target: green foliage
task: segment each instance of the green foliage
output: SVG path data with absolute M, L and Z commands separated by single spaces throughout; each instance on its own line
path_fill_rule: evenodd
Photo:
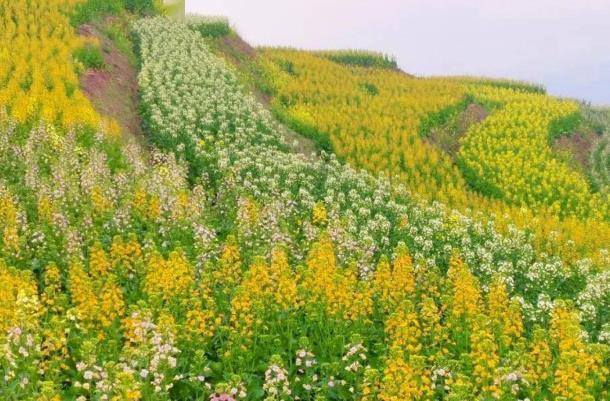
M 285 111 L 284 107 L 278 107 L 280 106 L 272 108 L 273 115 L 281 122 L 301 135 L 314 141 L 319 148 L 324 151 L 329 153 L 333 153 L 333 149 L 330 136 L 325 133 L 320 131 L 315 125 L 309 124 L 299 119 L 292 117 Z
M 104 59 L 101 51 L 98 46 L 91 45 L 87 45 L 84 47 L 80 48 L 75 51 L 73 56 L 75 60 L 81 63 L 88 69 L 96 69 L 98 70 L 104 68 Z
M 278 58 L 277 63 L 283 71 L 294 77 L 298 76 L 298 74 L 295 69 L 294 67 L 294 63 L 288 60 L 283 59 L 279 59 Z
M 157 14 L 160 7 L 160 0 L 123 0 L 125 8 L 130 11 L 136 13 L 146 15 L 153 15 Z
M 90 0 L 78 4 L 74 9 L 70 17 L 70 21 L 73 26 L 77 27 L 86 23 L 98 20 L 107 15 L 115 15 L 121 13 L 124 9 L 123 0 L 106 0 L 102 1 L 96 0 Z
M 551 144 L 556 140 L 562 136 L 567 135 L 572 135 L 582 122 L 582 117 L 580 113 L 576 112 L 555 120 L 550 123 L 549 130 L 549 140 Z
M 483 180 L 477 173 L 476 171 L 469 167 L 467 163 L 464 159 L 460 158 L 458 153 L 456 163 L 460 169 L 465 180 L 469 187 L 473 190 L 486 195 L 491 198 L 503 200 L 503 194 L 501 190 L 496 186 L 487 181 Z
M 122 54 L 124 54 L 133 66 L 137 65 L 137 58 L 134 49 L 134 45 L 129 34 L 129 28 L 125 21 L 121 20 L 122 21 L 114 21 L 104 26 L 104 32 Z
M 590 174 L 594 188 L 601 192 L 609 192 L 610 186 L 610 133 L 609 133 L 597 143 L 591 154 L 590 167 Z
M 541 85 L 529 82 L 516 80 L 487 78 L 479 77 L 455 77 L 455 79 L 468 83 L 491 86 L 499 88 L 517 90 L 522 92 L 531 93 L 546 94 L 546 89 Z
M 247 86 L 260 91 L 266 96 L 270 96 L 274 93 L 274 88 L 270 78 L 266 70 L 260 65 L 258 58 L 254 61 L 248 61 L 242 65 L 240 72 L 240 76 Z
M 113 175 L 119 171 L 125 170 L 128 166 L 127 162 L 122 151 L 122 144 L 120 140 L 114 140 L 101 143 L 100 146 L 103 152 L 106 154 L 108 166 Z
M 596 134 L 601 135 L 610 132 L 610 107 L 595 107 L 588 103 L 581 103 L 580 112 L 582 116 L 584 124 L 593 130 Z
M 315 52 L 314 54 L 340 64 L 387 69 L 397 69 L 397 64 L 395 58 L 385 54 L 362 50 L 340 50 L 338 51 L 327 51 Z
M 98 130 L 88 127 L 83 127 L 76 131 L 77 136 L 76 137 L 78 144 L 84 149 L 88 149 L 97 148 L 105 154 L 108 166 L 111 172 L 114 174 L 121 170 L 124 170 L 128 164 L 124 157 L 122 150 L 123 144 L 120 139 L 108 139 L 104 141 L 100 141 L 95 138 L 98 133 Z
M 231 31 L 228 20 L 222 17 L 213 17 L 191 16 L 187 19 L 187 23 L 190 28 L 200 32 L 202 36 L 214 38 L 223 37 L 229 35 Z
M 365 93 L 366 93 L 372 96 L 375 96 L 379 94 L 379 90 L 377 86 L 369 82 L 363 82 L 362 84 L 361 82 L 361 87 Z
M 75 7 L 70 16 L 70 21 L 73 26 L 77 27 L 83 24 L 97 21 L 108 15 L 119 15 L 126 11 L 142 15 L 154 15 L 158 14 L 160 7 L 158 0 L 87 0 L 86 2 L 80 3 Z
M 429 114 L 421 120 L 419 131 L 420 136 L 425 137 L 435 128 L 446 125 L 449 121 L 465 111 L 469 104 L 475 103 L 475 99 L 472 95 L 468 94 L 458 103 L 450 105 L 435 112 Z
M 77 86 L 73 83 L 69 82 L 65 82 L 64 84 L 67 96 L 70 97 L 73 95 L 77 88 Z
M 28 91 L 30 88 L 33 82 L 31 73 L 27 73 L 25 78 L 21 81 L 19 85 L 22 91 Z
M 594 107 L 589 104 L 583 103 L 580 110 L 583 120 L 582 124 L 585 128 L 594 132 L 598 137 L 594 143 L 590 154 L 588 166 L 588 174 L 592 188 L 601 193 L 610 194 L 610 108 Z

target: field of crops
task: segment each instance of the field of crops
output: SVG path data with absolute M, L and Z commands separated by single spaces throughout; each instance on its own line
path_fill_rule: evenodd
M 133 20 L 132 31 L 139 59 L 140 106 L 148 143 L 109 132 L 103 117 L 67 124 L 60 118 L 50 121 L 34 114 L 22 122 L 9 106 L 0 116 L 0 400 L 210 400 L 214 401 L 379 400 L 602 400 L 610 397 L 610 256 L 606 250 L 593 259 L 563 259 L 553 252 L 540 252 L 534 237 L 512 226 L 505 236 L 494 227 L 438 203 L 424 203 L 398 182 L 349 166 L 330 154 L 313 157 L 293 153 L 281 134 L 283 127 L 243 86 L 228 62 L 213 53 L 198 24 L 158 17 Z M 460 97 L 442 93 L 463 88 L 449 79 L 426 84 L 421 93 L 434 92 L 424 110 L 434 111 Z M 455 174 L 457 186 L 460 171 L 441 155 L 428 173 Z M 405 135 L 403 145 L 422 143 L 421 162 L 434 157 L 434 148 Z M 57 61 L 66 72 L 79 70 L 72 56 Z M 23 14 L 36 2 L 11 2 Z M 44 5 L 60 16 L 68 3 Z M 426 113 L 414 106 L 411 116 L 420 119 Z
M 541 251 L 559 253 L 571 260 L 575 255 L 596 258 L 610 241 L 610 201 L 607 194 L 592 193 L 585 176 L 573 170 L 553 156 L 550 145 L 552 138 L 567 132 L 578 120 L 578 105 L 570 101 L 560 101 L 543 94 L 541 88 L 518 82 L 465 78 L 414 78 L 392 69 L 367 68 L 328 60 L 324 54 L 282 49 L 263 49 L 261 65 L 268 80 L 275 114 L 299 131 L 321 142 L 354 165 L 372 172 L 385 174 L 404 184 L 415 194 L 453 206 L 464 212 L 482 213 L 486 218 L 493 217 L 499 227 L 516 225 L 535 234 Z M 436 126 L 445 124 L 470 104 L 489 109 L 491 114 L 481 122 L 475 121 L 462 129 L 461 137 L 447 138 L 454 143 L 454 156 L 440 148 L 426 136 Z
M 465 174 L 470 176 L 470 183 L 484 193 L 494 193 L 499 198 L 517 206 L 525 205 L 538 209 L 545 206 L 560 216 L 575 215 L 584 219 L 606 220 L 610 218 L 609 202 L 607 198 L 591 193 L 587 181 L 583 175 L 573 171 L 553 157 L 549 144 L 549 138 L 569 133 L 572 121 L 577 119 L 578 106 L 575 102 L 561 101 L 539 94 L 521 93 L 508 89 L 486 88 L 477 88 L 476 97 L 485 102 L 496 102 L 501 104 L 500 109 L 487 118 L 483 122 L 472 127 L 464 136 L 458 157 Z
M 71 127 L 77 124 L 85 124 L 97 127 L 100 122 L 100 117 L 79 89 L 77 70 L 83 68 L 82 64 L 70 62 L 75 51 L 88 43 L 81 37 L 77 36 L 69 24 L 67 16 L 63 12 L 78 2 L 78 0 L 52 0 L 40 2 L 1 0 L 0 5 L 0 65 L 0 107 L 7 109 L 14 120 L 22 124 L 40 120 L 65 128 Z

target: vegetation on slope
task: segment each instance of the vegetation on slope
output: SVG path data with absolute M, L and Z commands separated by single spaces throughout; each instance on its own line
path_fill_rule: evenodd
M 134 14 L 153 15 L 158 13 L 161 8 L 162 0 L 106 0 L 102 1 L 96 0 L 70 0 L 74 5 L 69 12 L 70 17 L 70 21 L 73 26 L 77 27 L 83 24 L 98 21 L 107 16 L 123 15 L 126 11 Z
M 543 95 L 546 94 L 546 89 L 541 85 L 525 81 L 506 79 L 490 78 L 470 76 L 450 76 L 445 78 L 460 82 L 471 83 L 486 86 L 490 86 L 505 89 L 511 89 L 517 91 Z
M 0 108 L 6 108 L 11 117 L 21 124 L 31 124 L 41 119 L 67 129 L 81 123 L 97 128 L 102 118 L 95 112 L 86 98 L 78 89 L 78 66 L 72 62 L 73 55 L 81 49 L 92 44 L 75 34 L 61 10 L 77 2 L 73 0 L 52 0 L 39 4 L 32 4 L 5 0 L 1 3 L 2 9 L 0 16 L 3 28 L 0 32 L 0 104 Z
M 186 19 L 186 23 L 193 29 L 197 31 L 206 38 L 217 38 L 226 36 L 232 33 L 227 17 L 217 17 L 207 16 L 207 17 L 195 15 L 189 15 Z
M 610 204 L 608 200 L 590 192 L 586 178 L 559 161 L 552 155 L 550 144 L 556 137 L 571 132 L 579 123 L 578 105 L 573 102 L 559 101 L 543 95 L 522 93 L 511 90 L 490 88 L 477 88 L 479 98 L 503 104 L 500 108 L 480 123 L 472 127 L 462 138 L 458 162 L 469 184 L 484 193 L 518 206 L 528 206 L 535 209 L 548 208 L 552 213 L 562 217 L 572 215 L 585 219 L 599 220 L 610 219 Z
M 263 49 L 260 64 L 266 71 L 275 112 L 296 129 L 315 138 L 324 138 L 338 155 L 357 166 L 406 184 L 413 193 L 457 207 L 464 212 L 473 211 L 476 218 L 494 219 L 500 228 L 513 224 L 534 232 L 541 248 L 556 253 L 565 250 L 564 257 L 571 258 L 576 254 L 597 258 L 610 241 L 609 206 L 607 196 L 591 192 L 585 175 L 572 169 L 551 152 L 551 144 L 557 136 L 570 132 L 580 120 L 575 102 L 557 100 L 542 94 L 540 88 L 517 82 L 468 78 L 413 78 L 397 72 L 337 65 L 308 52 L 282 49 Z M 454 146 L 455 156 L 439 150 L 431 132 L 461 115 L 471 105 L 485 108 L 488 117 L 468 127 Z
M 530 236 L 513 228 L 509 237 L 438 204 L 422 207 L 403 187 L 338 162 L 335 157 L 307 158 L 290 152 L 282 140 L 281 128 L 268 111 L 244 90 L 232 69 L 212 52 L 201 35 L 186 24 L 155 17 L 135 22 L 141 70 L 138 78 L 146 130 L 151 139 L 150 156 L 128 136 L 118 137 L 83 122 L 64 129 L 60 120 L 17 122 L 9 109 L 0 114 L 0 398 L 8 400 L 310 400 L 461 400 L 470 398 L 512 400 L 606 399 L 609 391 L 610 285 L 609 264 L 592 264 L 590 259 L 567 265 L 554 256 L 536 252 Z M 58 61 L 67 70 L 77 69 L 71 58 Z M 14 7 L 36 7 L 35 3 L 23 2 Z
M 610 193 L 610 108 L 596 108 L 589 105 L 582 105 L 582 111 L 585 121 L 587 121 L 590 130 L 598 136 L 596 140 L 592 144 L 589 161 L 583 164 L 588 168 L 591 184 L 601 192 L 606 194 Z
M 100 70 L 90 70 L 83 73 L 80 80 L 82 89 L 98 112 L 113 119 L 117 124 L 119 129 L 122 134 L 136 137 L 140 142 L 144 139 L 142 133 L 138 102 L 139 98 L 137 80 L 137 60 L 125 30 L 130 22 L 127 18 L 114 17 L 90 24 L 82 25 L 79 29 L 80 34 L 89 37 L 94 38 L 99 42 L 100 54 L 104 68 Z
M 197 36 L 184 31 L 180 26 L 168 25 L 155 21 L 142 24 L 143 44 L 148 41 L 151 45 L 143 47 L 144 62 L 141 80 L 149 115 L 158 117 L 151 119 L 150 126 L 153 131 L 165 135 L 161 142 L 163 146 L 176 152 L 178 157 L 199 165 L 199 160 L 186 150 L 194 142 L 200 144 L 198 148 L 199 157 L 204 157 L 208 160 L 218 157 L 219 163 L 231 172 L 234 188 L 243 200 L 239 202 L 237 240 L 245 241 L 241 248 L 249 250 L 246 257 L 250 262 L 250 269 L 245 271 L 243 278 L 233 297 L 231 313 L 234 317 L 229 328 L 229 339 L 242 347 L 239 353 L 242 363 L 236 363 L 234 368 L 244 376 L 242 367 L 252 361 L 269 360 L 271 372 L 286 369 L 287 378 L 299 378 L 298 370 L 291 366 L 290 342 L 279 332 L 288 323 L 293 334 L 315 333 L 316 319 L 322 312 L 326 329 L 340 325 L 341 329 L 326 339 L 309 335 L 303 355 L 316 355 L 324 362 L 340 359 L 343 351 L 332 343 L 338 338 L 347 343 L 350 334 L 357 330 L 358 337 L 363 339 L 365 347 L 371 349 L 380 348 L 367 342 L 377 337 L 358 331 L 363 318 L 374 324 L 389 318 L 375 317 L 382 305 L 377 303 L 384 292 L 378 294 L 367 277 L 379 277 L 379 285 L 392 282 L 404 283 L 403 279 L 392 279 L 392 270 L 402 271 L 402 267 L 386 270 L 383 260 L 369 261 L 370 255 L 342 251 L 341 247 L 346 245 L 346 239 L 331 242 L 323 237 L 314 243 L 308 256 L 298 256 L 304 246 L 297 243 L 299 224 L 295 225 L 293 213 L 311 208 L 311 227 L 320 234 L 307 235 L 311 239 L 334 231 L 333 224 L 342 225 L 340 216 L 350 212 L 341 209 L 359 208 L 357 197 L 365 194 L 368 185 L 376 186 L 375 181 L 360 186 L 349 201 L 337 198 L 338 203 L 323 193 L 329 190 L 330 181 L 324 181 L 324 172 L 329 173 L 330 164 L 321 169 L 283 152 L 273 139 L 274 131 L 273 124 L 260 131 L 261 124 L 272 124 L 263 110 L 240 92 L 235 76 L 227 75 L 226 66 L 201 45 L 194 46 Z M 424 364 L 421 372 L 413 371 L 421 344 L 417 342 L 410 349 L 403 341 L 414 334 L 408 333 L 394 340 L 390 330 L 387 336 L 376 344 L 385 344 L 386 357 L 373 353 L 371 361 L 382 360 L 387 364 L 385 383 L 379 390 L 381 399 L 409 399 L 411 390 L 397 389 L 391 384 L 395 366 L 404 367 L 397 372 L 404 383 L 409 382 L 410 373 L 419 379 L 428 365 Z M 291 280 L 292 284 L 284 281 L 281 265 L 270 263 L 254 255 L 274 255 L 274 246 L 264 242 L 261 238 L 280 238 L 287 235 L 288 263 L 296 256 L 295 262 L 305 259 L 306 263 Z M 390 245 L 400 238 L 407 239 L 409 235 L 401 234 L 399 219 L 397 227 L 388 213 L 394 207 L 375 202 L 381 216 L 387 216 L 390 230 L 387 240 Z M 325 397 L 342 399 L 341 388 L 335 390 L 325 387 L 326 379 L 310 387 Z M 454 258 L 449 267 L 449 276 L 470 277 L 469 270 L 463 270 L 458 259 Z M 363 234 L 367 228 L 356 219 L 358 236 L 353 241 L 376 241 L 377 235 Z M 496 390 L 488 379 L 482 379 L 475 391 L 491 395 Z M 310 187 L 313 193 L 300 186 L 295 187 L 289 175 L 300 176 L 300 185 L 306 185 L 313 180 L 319 183 Z M 219 180 L 212 187 L 217 189 L 224 200 L 227 180 Z M 222 363 L 229 364 L 235 352 L 220 352 Z M 399 300 L 399 313 L 408 313 L 410 309 Z M 232 124 L 223 126 L 225 112 L 232 116 Z M 180 129 L 194 125 L 198 121 L 205 122 L 186 133 Z M 281 291 L 291 286 L 295 289 L 288 293 L 297 295 L 294 299 Z M 428 261 L 423 271 L 429 272 L 437 262 Z M 487 275 L 479 270 L 484 280 L 492 280 L 495 275 L 491 272 Z M 422 396 L 428 393 L 415 382 L 413 392 L 422 391 Z M 304 190 L 308 193 L 309 207 L 302 203 Z M 450 247 L 443 250 L 445 263 L 450 257 Z M 316 287 L 309 288 L 309 277 L 316 277 Z M 455 356 L 464 355 L 464 348 L 454 348 Z M 292 188 L 291 192 L 278 193 L 274 188 Z M 399 286 L 399 298 L 410 292 Z M 284 201 L 296 205 L 293 209 L 282 206 Z M 434 281 L 427 276 L 419 281 L 428 284 Z M 477 382 L 468 370 L 461 372 Z M 269 389 L 274 382 L 268 382 L 262 387 Z M 339 381 L 341 368 L 334 372 Z M 281 389 L 290 389 L 289 384 L 282 384 Z M 463 394 L 455 387 L 453 395 Z M 271 337 L 276 339 L 275 346 L 270 344 Z M 423 306 L 416 302 L 414 311 Z M 180 75 L 171 73 L 175 69 L 181 71 Z M 392 328 L 391 319 L 384 324 Z M 318 377 L 324 377 L 323 371 L 318 371 Z M 335 164 L 338 173 L 343 167 Z M 267 181 L 269 176 L 275 176 L 272 182 Z M 305 175 L 303 169 L 313 169 Z M 159 45 L 167 42 L 167 49 Z M 405 252 L 397 249 L 397 256 Z M 397 321 L 405 321 L 401 314 Z M 291 325 L 293 319 L 301 323 Z M 177 93 L 188 93 L 180 98 Z M 499 284 L 502 293 L 505 284 Z M 172 136 L 172 132 L 185 133 Z M 339 184 L 345 179 L 337 177 Z M 366 220 L 368 214 L 359 215 Z M 253 114 L 244 113 L 249 108 Z M 315 305 L 325 305 L 321 310 Z M 305 297 L 299 302 L 299 294 Z M 274 218 L 266 217 L 272 212 Z M 387 312 L 394 311 L 391 305 Z M 346 233 L 355 232 L 347 228 Z M 224 102 L 233 105 L 228 108 Z M 419 247 L 413 243 L 413 250 Z M 337 213 L 329 212 L 337 208 Z M 333 214 L 337 220 L 333 223 Z M 535 282 L 540 283 L 540 276 Z
M 340 64 L 357 66 L 387 69 L 397 69 L 398 67 L 395 58 L 386 54 L 362 50 L 337 50 L 333 51 L 319 51 L 314 53 L 320 56 Z

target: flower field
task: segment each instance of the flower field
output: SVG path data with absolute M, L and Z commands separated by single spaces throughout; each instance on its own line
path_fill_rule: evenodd
M 64 12 L 81 0 L 51 0 L 42 2 L 2 0 L 0 4 L 0 71 L 0 107 L 7 109 L 14 120 L 20 124 L 36 122 L 42 120 L 63 127 L 71 127 L 77 124 L 86 124 L 97 128 L 100 122 L 100 117 L 79 89 L 77 69 L 83 67 L 70 62 L 73 52 L 86 45 L 86 41 L 75 34 Z
M 132 28 L 139 59 L 140 105 L 149 148 L 131 137 L 113 135 L 100 120 L 64 124 L 62 118 L 21 121 L 8 106 L 0 114 L 0 400 L 211 400 L 215 401 L 378 400 L 602 400 L 610 397 L 610 254 L 603 250 L 594 258 L 562 258 L 558 253 L 541 252 L 534 236 L 511 225 L 503 235 L 492 222 L 484 223 L 438 202 L 427 203 L 414 196 L 405 184 L 349 166 L 330 153 L 310 158 L 292 152 L 282 138 L 280 123 L 242 86 L 233 68 L 213 52 L 196 25 L 160 17 L 135 19 Z M 431 91 L 430 103 L 410 112 L 414 119 L 459 99 L 465 86 L 447 79 L 423 85 L 421 95 Z M 455 185 L 462 185 L 459 170 L 441 155 L 425 174 L 455 174 Z M 420 139 L 422 161 L 435 157 L 435 149 Z M 69 57 L 62 61 L 64 70 L 74 71 L 78 65 Z M 59 16 L 66 3 L 44 3 Z M 415 145 L 416 138 L 405 136 L 401 143 Z
M 474 187 L 489 187 L 498 192 L 498 196 L 511 204 L 526 205 L 536 208 L 547 206 L 553 212 L 560 215 L 572 214 L 584 218 L 592 217 L 596 220 L 608 219 L 610 203 L 607 198 L 590 193 L 587 182 L 584 177 L 553 158 L 549 145 L 549 135 L 561 135 L 563 132 L 551 132 L 553 123 L 560 119 L 568 120 L 578 113 L 578 105 L 573 102 L 556 100 L 544 95 L 518 93 L 509 89 L 478 89 L 477 96 L 485 101 L 502 103 L 503 107 L 481 123 L 471 128 L 463 138 L 459 156 L 460 161 L 466 174 L 471 174 Z
M 493 218 L 499 227 L 514 224 L 535 234 L 539 249 L 545 252 L 562 253 L 562 257 L 573 259 L 573 254 L 595 258 L 610 241 L 609 200 L 607 195 L 591 193 L 586 178 L 554 158 L 549 145 L 549 136 L 561 134 L 578 116 L 577 104 L 569 101 L 559 101 L 543 94 L 542 89 L 524 83 L 467 78 L 413 78 L 395 70 L 363 68 L 330 61 L 314 52 L 267 48 L 262 50 L 260 63 L 272 88 L 274 111 L 298 130 L 328 141 L 335 152 L 357 167 L 385 175 L 404 184 L 415 194 L 453 206 L 465 213 L 473 212 L 476 219 Z M 491 115 L 480 122 L 472 124 L 459 139 L 459 150 L 454 159 L 427 139 L 426 132 L 460 112 L 470 102 L 491 109 Z

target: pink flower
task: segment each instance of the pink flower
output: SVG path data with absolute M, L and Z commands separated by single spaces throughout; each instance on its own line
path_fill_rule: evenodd
M 226 394 L 222 393 L 223 394 L 218 393 L 214 393 L 210 398 L 210 401 L 237 401 L 230 395 Z

